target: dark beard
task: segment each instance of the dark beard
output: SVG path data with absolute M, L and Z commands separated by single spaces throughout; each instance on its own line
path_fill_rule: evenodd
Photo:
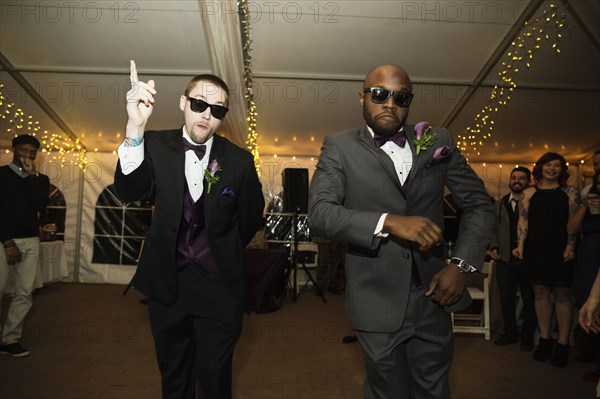
M 400 130 L 400 127 L 397 128 L 393 127 L 386 127 L 378 126 L 374 121 L 370 120 L 371 121 L 367 121 L 367 125 L 371 128 L 376 135 L 384 137 L 390 137 L 396 133 Z
M 512 187 L 509 187 L 512 192 L 516 194 L 520 194 L 521 193 L 525 190 L 526 186 L 523 185 L 519 187 L 521 188 L 517 188 L 510 186 Z
M 390 124 L 383 126 L 378 125 L 376 121 L 369 115 L 365 107 L 363 105 L 363 116 L 367 124 L 373 131 L 376 135 L 384 137 L 389 137 L 395 134 L 400 130 L 403 125 L 403 121 L 397 119 L 397 124 Z

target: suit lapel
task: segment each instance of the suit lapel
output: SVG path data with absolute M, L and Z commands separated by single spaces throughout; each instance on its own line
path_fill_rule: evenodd
M 218 183 L 213 184 L 210 194 L 207 192 L 208 188 L 208 183 L 204 179 L 204 194 L 205 198 L 204 207 L 204 217 L 206 228 L 209 228 L 211 220 L 211 215 L 216 213 L 211 211 L 216 205 L 216 202 L 218 198 L 217 189 Z M 226 163 L 224 149 L 224 143 L 222 138 L 215 134 L 213 137 L 213 142 L 210 154 L 206 155 L 209 164 L 214 160 L 216 160 L 221 168 L 225 169 L 224 163 Z M 221 176 L 223 172 L 216 172 Z
M 171 153 L 165 161 L 164 165 L 167 172 L 167 176 L 171 176 L 174 181 L 175 188 L 174 197 L 174 202 L 177 206 L 182 207 L 184 190 L 184 184 L 186 184 L 185 169 L 185 154 L 181 140 L 182 140 L 182 129 L 177 130 L 172 130 L 170 133 L 170 137 L 166 138 L 166 146 Z M 179 209 L 178 215 L 181 214 L 181 209 Z
M 403 190 L 399 179 L 396 173 L 393 162 L 386 153 L 382 150 L 376 147 L 374 143 L 373 138 L 368 130 L 366 126 L 360 129 L 359 136 L 359 140 L 363 146 L 365 146 L 377 159 L 380 163 L 383 169 L 398 188 L 405 198 L 405 194 Z
M 421 153 L 418 157 L 416 153 L 416 148 L 412 142 L 415 137 L 414 126 L 412 125 L 404 125 L 404 129 L 407 139 L 407 143 L 411 149 L 412 157 L 412 163 L 410 171 L 404 183 L 403 188 L 407 193 L 411 186 L 417 171 L 421 166 L 421 164 L 423 157 Z

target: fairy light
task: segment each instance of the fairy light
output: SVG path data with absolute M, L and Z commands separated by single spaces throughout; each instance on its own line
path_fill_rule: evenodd
M 26 134 L 36 137 L 40 142 L 40 151 L 46 155 L 49 163 L 56 163 L 63 167 L 68 157 L 74 157 L 77 165 L 85 172 L 85 167 L 87 163 L 86 151 L 81 144 L 78 137 L 75 141 L 69 136 L 63 133 L 53 133 L 42 129 L 39 121 L 35 120 L 32 115 L 27 115 L 24 110 L 15 106 L 10 100 L 4 92 L 4 85 L 0 84 L 0 117 L 6 125 L 5 133 L 13 138 L 19 135 Z M 7 148 L 6 153 L 11 153 Z
M 239 10 L 240 17 L 241 35 L 242 49 L 244 65 L 244 71 L 245 97 L 248 108 L 247 124 L 248 134 L 246 142 L 247 147 L 253 155 L 255 167 L 259 177 L 261 176 L 260 161 L 260 157 L 258 141 L 259 135 L 257 131 L 257 113 L 253 95 L 253 79 L 252 68 L 251 45 L 252 41 L 250 31 L 250 15 L 247 0 L 239 0 L 237 3 Z
M 543 11 L 542 16 L 532 21 L 526 21 L 519 34 L 512 43 L 506 54 L 506 59 L 502 62 L 498 75 L 502 83 L 493 87 L 487 103 L 475 116 L 473 126 L 468 126 L 463 134 L 458 134 L 457 145 L 468 160 L 470 155 L 480 155 L 480 150 L 486 140 L 492 136 L 495 122 L 494 118 L 501 107 L 507 106 L 517 88 L 515 77 L 523 67 L 530 69 L 533 64 L 534 54 L 541 49 L 542 44 L 547 43 L 552 39 L 552 49 L 556 55 L 560 55 L 559 43 L 562 38 L 562 33 L 566 26 L 564 6 L 558 7 L 551 3 L 549 8 Z

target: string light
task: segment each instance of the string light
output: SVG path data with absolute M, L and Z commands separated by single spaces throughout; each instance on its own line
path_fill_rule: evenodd
M 506 59 L 502 62 L 498 75 L 502 81 L 501 85 L 494 86 L 487 103 L 476 115 L 474 119 L 474 126 L 468 126 L 463 134 L 458 135 L 457 145 L 468 160 L 470 155 L 480 155 L 480 150 L 486 140 L 492 136 L 495 122 L 494 117 L 501 107 L 507 106 L 517 88 L 515 77 L 523 66 L 530 70 L 533 63 L 534 54 L 541 49 L 542 44 L 553 38 L 552 49 L 556 55 L 560 55 L 560 50 L 558 44 L 562 38 L 562 33 L 566 26 L 564 6 L 558 7 L 551 3 L 549 9 L 543 10 L 543 15 L 532 22 L 525 21 L 520 33 L 512 43 L 506 54 Z
M 26 134 L 36 137 L 40 141 L 42 153 L 46 154 L 49 163 L 57 163 L 62 167 L 67 161 L 67 157 L 74 157 L 77 165 L 85 172 L 85 168 L 87 163 L 86 151 L 81 144 L 78 137 L 75 141 L 69 136 L 63 133 L 52 133 L 42 129 L 40 123 L 31 116 L 26 114 L 21 108 L 16 107 L 4 93 L 4 85 L 0 84 L 0 117 L 6 125 L 5 132 L 13 138 L 19 135 Z
M 246 142 L 247 147 L 253 155 L 255 167 L 259 177 L 261 176 L 260 157 L 258 142 L 257 121 L 258 112 L 257 114 L 253 94 L 252 60 L 251 53 L 251 45 L 252 41 L 250 33 L 250 15 L 247 0 L 241 0 L 237 2 L 239 8 L 241 31 L 241 37 L 244 66 L 244 71 L 245 97 L 248 108 L 247 124 L 248 128 L 248 136 Z

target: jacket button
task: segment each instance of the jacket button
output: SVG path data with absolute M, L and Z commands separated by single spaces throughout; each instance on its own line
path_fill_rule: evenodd
M 403 255 L 404 259 L 408 260 L 409 258 L 410 260 L 410 254 L 406 253 Z

